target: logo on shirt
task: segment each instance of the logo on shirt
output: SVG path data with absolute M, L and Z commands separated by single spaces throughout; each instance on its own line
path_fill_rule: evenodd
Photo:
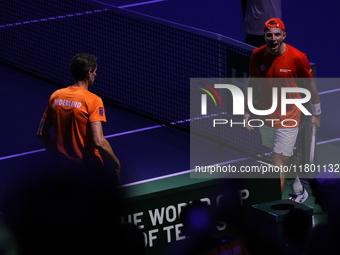
M 280 72 L 287 73 L 292 71 L 288 69 L 280 69 Z
M 265 70 L 265 65 L 263 63 L 260 67 L 260 70 L 263 71 Z
M 100 116 L 102 116 L 103 118 L 104 111 L 103 107 L 99 107 L 99 112 Z
M 73 101 L 66 100 L 62 99 L 55 99 L 54 101 L 54 105 L 63 106 L 78 108 L 80 108 L 82 104 L 81 102 Z

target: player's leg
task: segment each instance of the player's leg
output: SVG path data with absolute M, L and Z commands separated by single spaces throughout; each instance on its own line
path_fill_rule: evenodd
M 286 160 L 284 158 L 280 157 L 280 154 L 277 154 L 273 152 L 273 148 L 274 142 L 273 142 L 276 129 L 271 127 L 265 126 L 263 126 L 259 128 L 260 131 L 263 145 L 271 149 L 272 151 L 272 164 L 276 166 L 278 166 L 282 165 L 282 160 Z M 281 189 L 281 194 L 282 194 L 285 182 L 285 178 L 282 178 L 282 174 L 280 177 Z
M 287 172 L 283 171 L 280 174 L 281 192 L 281 194 L 283 194 L 285 186 L 286 181 L 288 182 L 292 190 L 300 190 L 303 188 L 299 179 L 297 175 L 292 169 L 294 169 L 293 166 L 295 163 L 294 157 L 292 156 L 290 157 L 283 155 L 283 153 L 280 154 L 273 152 L 272 161 L 273 165 L 280 167 L 281 167 L 282 170 L 286 169 Z M 290 167 L 291 171 L 288 171 Z M 297 192 L 293 192 L 294 194 Z
M 279 166 L 286 167 L 287 172 L 282 172 L 281 185 L 281 190 L 283 194 L 286 179 L 292 191 L 291 199 L 295 201 L 300 203 L 304 202 L 307 198 L 308 194 L 301 183 L 299 178 L 296 173 L 297 172 L 292 171 L 293 167 L 291 167 L 294 163 L 294 159 L 293 154 L 296 141 L 298 133 L 298 128 L 288 128 L 284 129 L 276 129 L 274 134 L 273 141 L 273 165 Z M 288 170 L 291 169 L 291 171 Z
M 298 128 L 288 129 L 278 129 L 265 126 L 261 126 L 260 129 L 261 136 L 263 145 L 270 148 L 273 152 L 272 157 L 272 164 L 279 167 L 289 166 L 294 163 L 294 159 L 293 154 L 295 144 L 298 132 Z M 283 193 L 286 179 L 293 183 L 292 189 L 300 192 L 298 193 L 294 192 L 292 193 L 297 194 L 301 193 L 300 191 L 303 187 L 295 172 L 287 173 L 282 172 L 280 177 L 281 189 L 281 193 Z
M 258 47 L 262 46 L 266 44 L 264 39 L 263 35 L 258 35 L 246 34 L 246 38 L 245 43 L 248 44 L 252 45 L 253 46 Z
M 283 155 L 283 153 L 279 153 L 273 152 L 272 159 L 272 164 L 281 168 L 282 169 L 286 166 L 288 167 L 291 161 L 291 157 Z M 291 178 L 291 176 L 286 176 L 286 173 L 283 171 L 281 171 L 280 174 L 281 192 L 281 194 L 283 194 L 285 185 L 285 180 L 289 178 Z M 274 151 L 274 148 L 273 149 Z M 277 148 L 276 149 L 277 151 Z

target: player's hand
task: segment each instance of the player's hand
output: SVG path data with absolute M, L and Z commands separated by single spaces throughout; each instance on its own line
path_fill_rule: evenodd
M 318 130 L 321 125 L 321 114 L 319 115 L 313 115 L 311 121 L 311 126 L 312 128 L 314 124 L 316 128 L 316 132 Z
M 121 167 L 120 165 L 116 166 L 118 165 L 113 165 L 113 167 L 116 173 L 118 184 L 121 185 Z
M 248 123 L 249 117 L 250 119 L 250 114 L 246 112 L 245 113 L 243 118 L 245 121 L 245 127 L 250 131 L 254 129 L 254 128 L 249 126 Z

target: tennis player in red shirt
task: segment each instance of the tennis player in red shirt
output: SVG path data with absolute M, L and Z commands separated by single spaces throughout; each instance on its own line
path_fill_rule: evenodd
M 65 88 L 55 91 L 51 96 L 40 123 L 37 135 L 47 151 L 57 158 L 83 167 L 99 170 L 104 168 L 103 161 L 101 155 L 105 157 L 112 163 L 120 183 L 120 163 L 118 159 L 115 155 L 110 144 L 104 137 L 102 127 L 102 123 L 106 122 L 106 118 L 102 99 L 88 90 L 89 86 L 93 85 L 97 69 L 97 57 L 84 53 L 74 56 L 70 64 L 71 72 L 74 79 L 74 84 Z M 54 141 L 49 132 L 54 127 Z
M 273 166 L 288 166 L 294 163 L 293 156 L 293 151 L 297 137 L 301 111 L 295 104 L 287 104 L 286 115 L 281 115 L 281 94 L 280 92 L 282 87 L 290 87 L 295 88 L 300 87 L 298 83 L 302 82 L 304 87 L 310 91 L 313 114 L 311 121 L 311 125 L 315 125 L 317 130 L 320 126 L 320 117 L 321 111 L 319 94 L 313 79 L 313 73 L 306 55 L 293 47 L 285 43 L 286 36 L 286 32 L 284 24 L 280 19 L 274 18 L 267 20 L 264 26 L 264 39 L 267 44 L 254 50 L 251 56 L 249 68 L 249 77 L 247 87 L 253 87 L 253 96 L 259 98 L 258 110 L 267 110 L 271 108 L 272 104 L 272 87 L 278 88 L 278 102 L 276 110 L 270 115 L 257 117 L 265 123 L 260 129 L 263 144 L 273 149 L 272 160 Z M 307 199 L 308 193 L 302 185 L 296 173 L 291 173 L 287 177 L 283 171 L 281 174 L 281 191 L 283 194 L 286 177 L 292 189 L 291 200 L 302 203 Z M 300 93 L 288 93 L 286 98 L 295 99 L 300 98 Z M 250 115 L 247 111 L 244 116 L 248 131 L 254 128 L 247 125 Z M 282 121 L 286 121 L 283 126 Z

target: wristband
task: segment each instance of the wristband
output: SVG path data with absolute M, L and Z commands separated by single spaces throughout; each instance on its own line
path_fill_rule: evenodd
M 313 113 L 313 115 L 320 115 L 321 113 L 321 108 L 320 103 L 316 104 L 311 104 Z

